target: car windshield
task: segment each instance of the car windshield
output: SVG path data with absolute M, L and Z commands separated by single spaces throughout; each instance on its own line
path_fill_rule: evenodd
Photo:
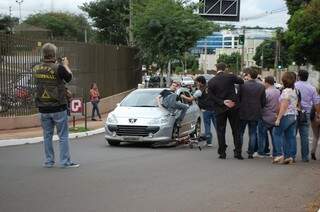
M 121 106 L 128 107 L 158 107 L 156 99 L 160 92 L 158 91 L 143 90 L 141 91 L 135 91 L 129 94 L 124 100 L 121 104 Z

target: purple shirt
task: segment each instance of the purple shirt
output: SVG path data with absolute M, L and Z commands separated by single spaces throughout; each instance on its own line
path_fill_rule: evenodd
M 303 81 L 299 81 L 295 83 L 295 88 L 296 88 L 300 91 L 301 95 L 301 101 L 302 109 L 306 111 L 308 113 L 312 112 L 311 111 L 312 106 L 320 103 L 320 99 L 318 95 L 317 94 L 316 88 L 309 83 L 310 82 Z
M 269 124 L 274 125 L 276 118 L 276 113 L 278 108 L 279 100 L 278 102 L 280 95 L 280 91 L 273 86 L 266 89 L 266 104 L 262 111 L 262 118 L 265 122 Z

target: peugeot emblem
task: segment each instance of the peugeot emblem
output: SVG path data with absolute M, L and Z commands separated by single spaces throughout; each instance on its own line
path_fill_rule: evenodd
M 137 120 L 138 119 L 130 118 L 129 121 L 131 124 L 135 123 Z

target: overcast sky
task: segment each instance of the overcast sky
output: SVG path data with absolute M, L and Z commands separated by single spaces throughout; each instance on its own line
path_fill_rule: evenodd
M 23 0 L 23 3 L 21 5 L 21 9 L 22 19 L 26 18 L 28 15 L 39 12 L 52 11 L 66 11 L 74 13 L 82 13 L 82 11 L 77 7 L 85 2 L 89 2 L 94 0 Z M 241 0 L 241 9 L 240 13 L 242 18 L 253 17 L 273 10 L 282 9 L 286 7 L 284 0 Z M 285 11 L 280 13 L 269 15 L 265 17 L 253 20 L 247 21 L 242 21 L 236 25 L 256 26 L 258 25 L 264 27 L 273 27 L 278 26 L 285 27 L 288 19 L 287 11 Z M 18 3 L 16 3 L 16 0 L 0 0 L 0 14 L 9 14 L 9 6 L 13 7 L 12 8 L 12 15 L 18 17 L 19 15 L 19 10 Z

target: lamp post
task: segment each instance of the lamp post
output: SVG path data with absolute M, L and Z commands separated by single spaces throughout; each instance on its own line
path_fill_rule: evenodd
M 21 24 L 21 18 L 22 20 L 21 13 L 21 4 L 22 4 L 24 0 L 15 0 L 17 1 L 15 2 L 19 4 L 19 21 Z

